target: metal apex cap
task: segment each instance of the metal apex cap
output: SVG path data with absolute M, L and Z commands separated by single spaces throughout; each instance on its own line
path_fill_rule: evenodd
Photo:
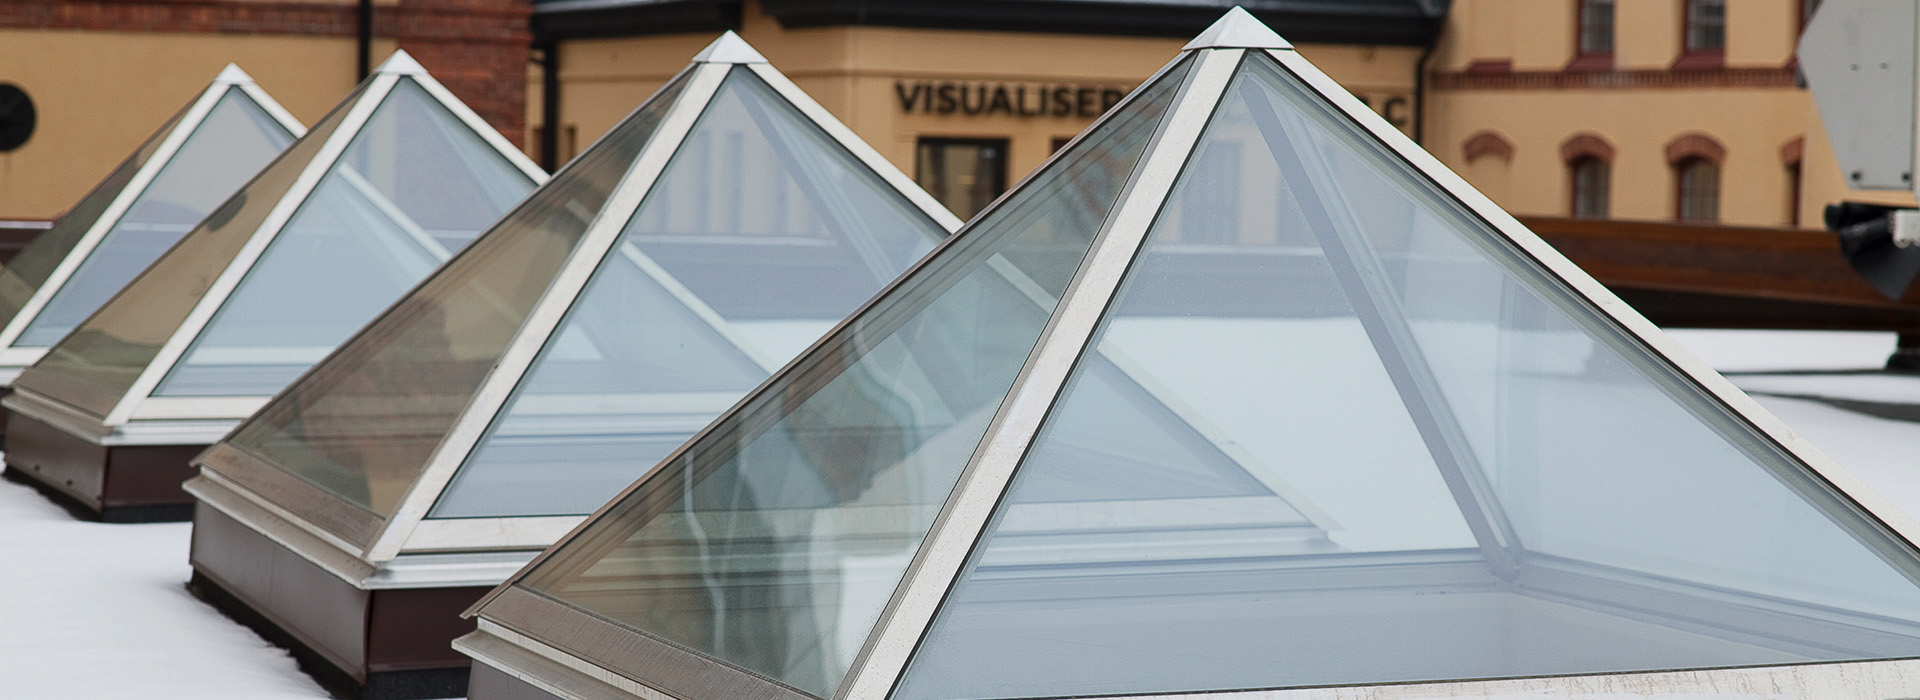
M 218 84 L 230 84 L 251 83 L 255 82 L 250 75 L 234 63 L 228 63 L 215 78 L 214 82 Z
M 1212 25 L 1184 47 L 1183 51 L 1210 48 L 1246 48 L 1293 49 L 1292 45 L 1241 7 L 1236 5 Z
M 374 74 L 424 75 L 427 74 L 427 70 L 404 50 L 396 50 L 394 54 L 376 68 Z
M 693 63 L 768 63 L 767 59 L 731 30 L 727 30 L 692 59 Z

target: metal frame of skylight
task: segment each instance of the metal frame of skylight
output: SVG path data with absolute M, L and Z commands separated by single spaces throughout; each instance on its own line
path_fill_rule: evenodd
M 236 65 L 228 64 L 209 85 L 184 110 L 154 151 L 140 167 L 13 317 L 0 330 L 0 386 L 10 385 L 22 370 L 44 356 L 48 348 L 15 347 L 16 342 L 51 300 L 65 285 L 169 163 L 230 90 L 238 90 L 296 139 L 305 134 L 306 128 L 295 117 L 257 85 L 253 78 Z
M 746 69 L 794 107 L 834 143 L 842 147 L 936 225 L 950 233 L 963 223 L 739 38 L 729 31 L 666 84 L 685 82 L 675 100 L 586 230 L 484 381 L 439 443 L 391 518 L 380 517 L 239 450 L 217 445 L 201 457 L 209 466 L 187 489 L 202 501 L 250 525 L 355 585 L 370 588 L 495 584 L 586 519 L 579 515 L 432 519 L 427 515 L 482 438 L 603 261 L 619 252 L 616 242 L 733 70 Z M 458 550 L 496 550 L 455 555 Z
M 1167 66 L 1196 54 L 1194 66 L 1112 214 L 993 421 L 841 685 L 833 700 L 883 700 L 890 696 L 976 544 L 1076 362 L 1088 348 L 1113 291 L 1143 243 L 1144 235 L 1243 58 L 1265 54 L 1499 235 L 1505 256 L 1539 279 L 1556 279 L 1574 290 L 1569 300 L 1589 307 L 1598 318 L 1581 320 L 1605 343 L 1651 361 L 1658 383 L 1692 385 L 1736 417 L 1730 426 L 1752 439 L 1747 450 L 1770 452 L 1808 467 L 1805 473 L 1776 474 L 1796 492 L 1859 516 L 1847 529 L 1910 578 L 1920 578 L 1920 525 L 1865 486 L 1645 319 L 1243 12 L 1237 9 Z M 809 698 L 813 696 L 515 586 L 519 581 L 586 530 L 582 525 L 469 609 L 480 631 L 456 641 L 456 647 L 505 673 L 559 697 L 724 697 Z M 1712 683 L 1716 689 L 1804 690 L 1809 696 L 1881 698 L 1920 690 L 1920 659 L 1889 660 L 1339 687 L 1141 694 L 1126 697 L 1324 699 L 1427 697 L 1450 694 L 1479 697 L 1498 692 L 1617 692 Z M 639 679 L 620 670 L 644 659 L 650 677 Z M 1147 203 L 1129 203 L 1141 190 L 1159 193 Z M 645 484 L 652 471 L 598 514 Z M 865 307 L 820 342 L 833 340 Z M 712 424 L 726 423 L 740 409 L 738 405 Z M 684 448 L 661 463 L 675 462 Z M 1168 153 L 1168 143 L 1185 145 Z
M 205 444 L 221 438 L 238 422 L 261 408 L 270 397 L 154 397 L 153 392 L 193 344 L 255 264 L 276 239 L 401 80 L 409 78 L 537 185 L 548 179 L 543 171 L 429 74 L 405 51 L 398 51 L 373 74 L 336 127 L 250 237 L 136 379 L 104 416 L 96 416 L 53 397 L 22 387 L 5 400 L 9 409 L 59 426 L 78 437 L 103 445 Z

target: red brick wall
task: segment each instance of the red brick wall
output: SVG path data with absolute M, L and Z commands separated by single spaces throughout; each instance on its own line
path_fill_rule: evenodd
M 374 36 L 394 39 L 438 79 L 511 141 L 520 145 L 524 135 L 525 79 L 531 39 L 528 27 L 531 0 L 400 0 L 398 5 L 379 5 L 375 12 Z M 277 34 L 352 37 L 358 32 L 356 4 L 214 0 L 0 0 L 0 28 L 175 33 Z M 376 65 L 384 56 L 371 57 Z
M 524 145 L 526 80 L 531 41 L 529 28 L 530 0 L 401 0 L 394 12 L 376 17 L 375 34 L 392 37 L 439 80 L 516 145 Z

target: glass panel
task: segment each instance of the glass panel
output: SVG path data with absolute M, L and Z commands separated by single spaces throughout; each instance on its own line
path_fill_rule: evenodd
M 225 94 L 147 188 L 13 344 L 17 347 L 46 347 L 52 345 L 111 298 L 291 143 L 295 137 L 240 88 L 232 87 Z
M 52 227 L 38 235 L 0 270 L 0 325 L 10 321 L 67 256 L 158 148 L 166 135 L 174 129 L 192 104 L 177 112 L 81 200 L 58 219 Z
M 183 357 L 155 389 L 156 396 L 271 396 L 283 388 L 490 225 L 535 186 L 534 181 L 410 78 L 403 77 L 235 289 Z
M 1150 138 L 1187 68 L 1185 64 L 1141 94 L 1007 202 L 984 216 L 932 260 L 728 419 L 660 470 L 522 581 L 529 588 L 608 619 L 824 698 L 839 684 L 1022 365 Z
M 340 349 L 236 430 L 226 442 L 359 506 L 381 514 L 390 513 L 514 334 L 653 132 L 682 83 L 671 84 L 536 191 L 473 246 L 378 318 L 353 342 Z
M 1254 58 L 1235 81 L 1201 144 L 1240 143 L 1238 225 L 1172 199 L 1083 358 L 894 694 L 901 699 L 1090 696 L 1575 674 L 1914 656 L 1920 647 L 1920 589 L 1873 550 L 1894 548 L 1801 470 L 1567 290 L 1514 252 L 1497 233 L 1266 59 Z M 1152 435 L 1135 425 L 1142 419 L 1207 439 L 1263 488 L 1193 490 L 1188 475 L 1220 462 L 1203 451 L 1123 447 Z M 1115 367 L 1166 407 L 1125 421 L 1087 418 L 1118 410 L 1109 395 Z M 1200 187 L 1225 160 L 1194 160 L 1177 188 Z M 1145 474 L 1113 481 L 1071 474 Z M 1117 445 L 1110 456 L 1077 445 Z
M 123 396 L 215 280 L 229 264 L 334 131 L 360 93 L 363 85 L 198 225 L 174 247 L 132 281 L 114 300 L 108 303 L 53 346 L 39 362 L 26 369 L 16 383 L 103 417 Z
M 941 239 L 946 232 L 745 68 L 735 68 L 635 216 L 492 427 L 437 504 L 431 517 L 481 517 L 588 514 L 603 504 L 897 276 Z

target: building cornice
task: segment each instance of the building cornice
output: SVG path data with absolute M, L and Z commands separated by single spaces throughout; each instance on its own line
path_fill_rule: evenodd
M 1663 69 L 1592 71 L 1549 70 L 1537 71 L 1498 71 L 1472 70 L 1433 73 L 1431 87 L 1444 90 L 1523 90 L 1709 88 L 1796 88 L 1796 71 L 1791 67 L 1743 67 L 1703 70 L 1669 70 Z
M 1189 0 L 761 0 L 758 10 L 788 28 L 840 26 L 872 26 L 1017 32 L 1186 37 L 1194 35 L 1218 19 L 1223 7 L 1219 2 Z M 1437 39 L 1452 0 L 1242 0 L 1241 6 L 1293 42 L 1425 46 Z M 738 29 L 742 4 L 739 0 L 537 0 L 535 6 L 534 31 L 542 40 Z

